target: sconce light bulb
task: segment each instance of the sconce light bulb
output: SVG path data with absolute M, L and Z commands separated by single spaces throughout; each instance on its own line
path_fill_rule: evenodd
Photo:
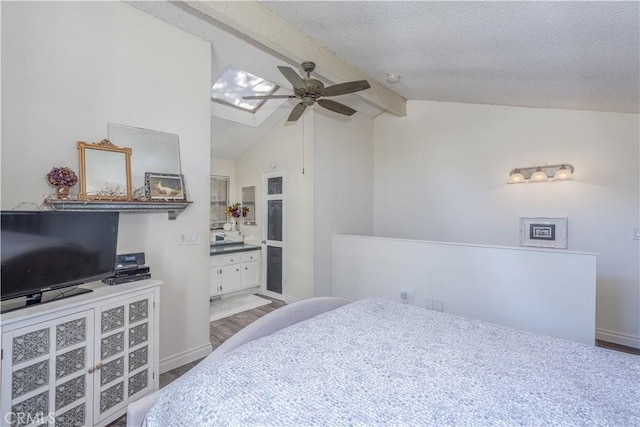
M 557 172 L 555 173 L 554 178 L 556 180 L 566 180 L 570 179 L 574 176 L 573 175 L 572 171 L 563 164 Z
M 533 181 L 539 182 L 544 181 L 546 181 L 548 178 L 545 172 L 544 173 L 540 167 L 538 167 L 535 172 L 531 175 L 530 180 Z
M 526 181 L 519 169 L 516 169 L 510 174 L 508 182 L 510 184 L 518 183 L 522 183 Z

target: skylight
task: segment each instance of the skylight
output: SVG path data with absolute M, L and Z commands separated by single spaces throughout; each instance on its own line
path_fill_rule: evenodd
M 245 96 L 250 96 L 271 95 L 278 87 L 278 86 L 262 78 L 236 68 L 232 66 L 228 66 L 214 84 L 211 91 L 211 97 L 212 101 L 228 105 L 253 113 L 264 104 L 265 100 L 247 100 L 241 99 Z

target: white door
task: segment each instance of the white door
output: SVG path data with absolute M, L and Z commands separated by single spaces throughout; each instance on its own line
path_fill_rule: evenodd
M 285 244 L 286 240 L 286 205 L 285 200 L 286 172 L 282 171 L 263 173 L 263 210 L 263 241 L 264 247 L 263 278 L 263 294 L 279 299 L 285 294 L 286 272 L 285 266 L 286 254 Z

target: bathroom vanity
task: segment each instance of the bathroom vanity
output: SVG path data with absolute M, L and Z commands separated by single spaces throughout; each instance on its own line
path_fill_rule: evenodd
M 223 243 L 212 243 L 210 251 L 210 297 L 212 298 L 233 293 L 240 293 L 240 291 L 249 290 L 256 291 L 260 284 L 261 258 L 261 246 L 257 245 L 251 245 L 240 242 L 226 241 Z

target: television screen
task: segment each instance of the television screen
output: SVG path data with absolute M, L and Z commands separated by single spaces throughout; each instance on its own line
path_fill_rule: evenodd
M 28 295 L 102 279 L 113 274 L 116 251 L 119 214 L 115 212 L 17 211 L 2 211 L 1 216 L 1 231 L 0 240 L 1 268 L 0 287 L 2 300 Z

